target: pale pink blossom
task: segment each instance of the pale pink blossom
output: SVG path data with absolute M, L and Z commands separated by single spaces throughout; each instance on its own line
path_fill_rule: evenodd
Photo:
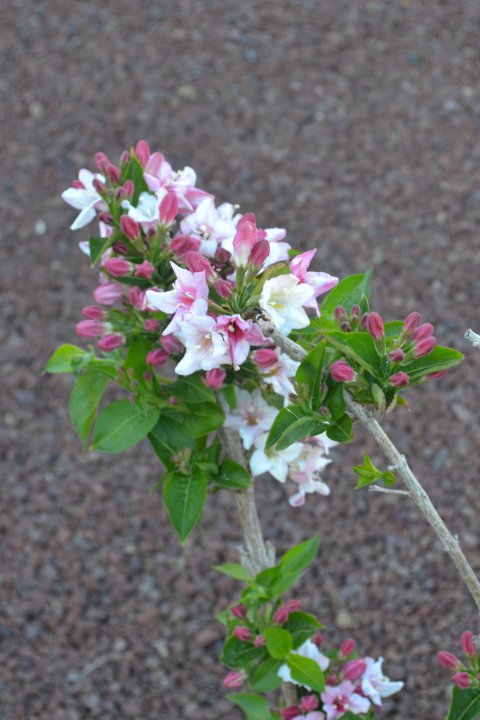
M 249 331 L 253 322 L 243 320 L 239 314 L 229 316 L 219 316 L 217 319 L 217 328 L 223 333 L 228 345 L 228 350 L 231 362 L 235 370 L 238 370 L 240 366 L 247 358 L 250 348 L 250 344 L 247 338 L 248 331 Z
M 307 640 L 296 649 L 292 651 L 292 653 L 311 660 L 317 663 L 321 670 L 324 671 L 329 667 L 330 662 L 327 656 L 325 656 L 311 640 Z M 289 682 L 299 686 L 306 687 L 308 691 L 312 689 L 309 686 L 305 685 L 294 679 L 291 674 L 291 671 L 287 664 L 282 664 L 277 673 L 283 682 Z
M 403 688 L 404 683 L 400 681 L 390 681 L 383 673 L 382 668 L 383 658 L 381 657 L 376 660 L 370 657 L 365 658 L 367 666 L 362 679 L 361 687 L 364 694 L 370 698 L 375 705 L 381 705 L 382 698 L 389 697 Z
M 262 474 L 268 472 L 280 482 L 285 483 L 291 463 L 300 455 L 303 445 L 298 442 L 292 443 L 289 447 L 282 450 L 276 450 L 272 448 L 266 451 L 265 446 L 268 434 L 264 433 L 256 438 L 255 443 L 255 449 L 249 461 L 250 468 L 253 476 L 257 476 Z
M 227 240 L 233 243 L 233 238 L 236 233 L 236 226 L 241 216 L 235 213 L 235 207 L 228 203 L 216 207 L 212 198 L 208 197 L 202 200 L 195 210 L 184 218 L 180 223 L 181 233 L 196 238 L 200 241 L 199 252 L 207 257 L 213 257 L 220 245 Z
M 95 180 L 105 183 L 105 177 L 98 173 L 93 173 L 86 169 L 80 169 L 78 176 L 78 181 L 75 181 L 74 185 L 66 190 L 62 194 L 62 199 L 72 207 L 81 211 L 71 226 L 72 231 L 82 228 L 95 218 L 98 210 L 106 210 L 107 208 L 100 195 L 95 188 Z
M 163 333 L 168 334 L 179 330 L 179 323 L 191 309 L 196 300 L 205 300 L 208 296 L 208 286 L 204 271 L 193 273 L 171 262 L 171 265 L 177 278 L 174 284 L 174 288 L 169 291 L 160 291 L 152 289 L 146 291 L 146 300 L 148 307 L 154 310 L 160 310 L 168 314 L 174 314 L 173 319 Z
M 305 495 L 315 493 L 326 496 L 330 494 L 330 488 L 318 478 L 319 473 L 332 461 L 325 457 L 326 450 L 321 435 L 317 438 L 311 438 L 309 442 L 304 442 L 302 452 L 299 456 L 292 464 L 289 475 L 292 480 L 298 484 L 298 492 L 289 498 L 289 504 L 294 507 L 299 507 L 305 503 Z
M 355 686 L 349 681 L 345 681 L 335 686 L 328 685 L 323 693 L 321 693 L 321 697 L 327 720 L 336 720 L 349 711 L 353 713 L 367 713 L 370 707 L 370 703 L 368 699 L 355 692 Z
M 315 294 L 309 300 L 305 306 L 313 308 L 318 315 L 319 313 L 318 306 L 316 298 L 333 288 L 338 283 L 339 278 L 324 272 L 308 271 L 311 261 L 318 250 L 314 249 L 295 256 L 290 263 L 290 267 L 292 274 L 296 276 L 300 282 L 305 283 L 313 288 Z
M 234 411 L 227 407 L 226 414 L 225 427 L 237 430 L 239 433 L 245 449 L 250 449 L 260 435 L 270 429 L 278 411 L 264 400 L 258 388 L 251 393 L 241 388 L 235 387 L 236 399 L 236 407 Z
M 287 403 L 289 394 L 294 392 L 295 388 L 290 378 L 294 377 L 300 363 L 294 360 L 284 353 L 277 351 L 267 349 L 258 350 L 253 357 L 257 365 L 260 372 L 263 376 L 264 382 L 271 385 L 275 393 L 283 396 Z M 273 355 L 267 356 L 268 353 L 276 353 L 276 360 L 267 364 L 266 358 L 269 357 L 273 359 Z
M 299 281 L 294 275 L 281 275 L 268 280 L 264 283 L 259 303 L 261 308 L 270 316 L 272 322 L 279 331 L 288 335 L 292 329 L 298 329 L 308 326 L 309 319 L 303 307 L 308 300 L 313 296 L 314 292 L 312 287 Z
M 180 375 L 189 375 L 200 370 L 208 371 L 230 362 L 228 351 L 228 345 L 222 333 L 218 331 L 215 319 L 209 316 L 193 314 L 180 323 L 177 335 L 185 346 L 186 351 L 182 359 L 175 368 L 176 373 Z
M 208 193 L 195 187 L 196 181 L 196 172 L 190 167 L 186 166 L 183 170 L 177 171 L 173 171 L 172 167 L 165 159 L 162 153 L 156 152 L 151 155 L 144 169 L 144 178 L 150 190 L 154 192 L 164 188 L 173 193 L 177 196 L 179 205 L 179 211 L 183 214 L 191 212 L 204 199 L 213 197 Z

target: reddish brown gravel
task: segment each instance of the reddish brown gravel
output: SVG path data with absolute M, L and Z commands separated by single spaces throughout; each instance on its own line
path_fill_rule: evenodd
M 437 326 L 437 338 L 467 352 L 465 366 L 440 382 L 410 392 L 411 412 L 398 413 L 386 423 L 480 572 L 477 428 L 480 391 L 480 353 L 468 347 L 462 335 L 469 326 L 479 328 L 480 192 L 480 4 L 475 0 L 276 0 L 165 0 L 161 2 L 12 0 L 0 12 L 2 182 L 1 264 L 3 334 L 0 350 L 3 373 L 1 443 L 2 463 L 0 646 L 0 719 L 5 720 L 134 720 L 240 718 L 223 694 L 218 656 L 223 632 L 212 616 L 234 597 L 235 583 L 213 572 L 212 564 L 235 559 L 240 534 L 231 496 L 218 494 L 206 509 L 202 528 L 182 551 L 169 527 L 159 497 L 148 493 L 160 470 L 146 445 L 115 458 L 82 452 L 66 415 L 70 379 L 40 376 L 52 348 L 74 337 L 73 327 L 96 282 L 68 229 L 74 213 L 60 201 L 60 192 L 100 148 L 113 156 L 142 136 L 166 152 L 175 166 L 193 165 L 203 186 L 256 212 L 262 226 L 285 225 L 296 245 L 319 247 L 319 268 L 341 276 L 375 265 L 375 306 L 389 319 L 419 308 Z M 447 673 L 436 668 L 436 649 L 457 649 L 460 631 L 479 628 L 475 611 L 439 545 L 408 500 L 353 492 L 352 464 L 360 461 L 366 438 L 359 431 L 357 443 L 338 451 L 326 477 L 332 488 L 331 499 L 312 498 L 304 509 L 289 509 L 283 487 L 271 479 L 257 484 L 265 533 L 281 550 L 319 531 L 322 535 L 322 555 L 297 592 L 324 621 L 333 642 L 353 633 L 362 651 L 384 656 L 388 675 L 406 680 L 406 689 L 388 704 L 388 717 L 404 720 L 442 720 L 448 703 Z M 384 462 L 367 442 L 375 460 Z

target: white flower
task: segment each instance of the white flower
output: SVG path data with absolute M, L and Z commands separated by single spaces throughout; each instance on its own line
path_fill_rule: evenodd
M 102 199 L 94 187 L 93 182 L 96 179 L 103 183 L 105 182 L 105 178 L 101 174 L 95 173 L 95 174 L 86 169 L 81 169 L 78 174 L 78 178 L 83 187 L 73 187 L 69 188 L 62 193 L 62 199 L 71 206 L 81 211 L 71 226 L 72 230 L 80 229 L 89 223 L 96 215 L 96 210 L 105 207 Z
M 383 658 L 381 657 L 376 660 L 370 657 L 365 658 L 367 666 L 362 678 L 361 688 L 363 693 L 370 698 L 375 705 L 381 705 L 381 699 L 390 696 L 403 688 L 404 683 L 400 681 L 390 681 L 383 673 L 382 668 Z
M 127 200 L 122 201 L 121 205 L 128 210 L 128 215 L 134 220 L 139 223 L 156 223 L 160 220 L 159 207 L 161 201 L 166 194 L 166 192 L 162 187 L 155 195 L 147 192 L 142 192 L 139 196 L 137 206 L 134 206 Z
M 208 197 L 200 202 L 196 209 L 182 220 L 180 225 L 182 233 L 196 238 L 200 240 L 199 252 L 207 257 L 213 257 L 217 250 L 218 246 L 228 239 L 231 243 L 236 232 L 236 225 L 241 215 L 234 215 L 234 206 L 228 203 L 224 203 L 217 208 L 212 198 Z
M 191 315 L 179 323 L 180 329 L 176 336 L 184 343 L 186 350 L 185 354 L 174 370 L 180 375 L 189 375 L 200 370 L 209 371 L 231 361 L 228 352 L 228 345 L 222 333 L 218 332 L 216 328 L 216 322 L 212 317 L 205 315 Z
M 292 651 L 292 654 L 296 654 L 302 657 L 310 659 L 316 662 L 322 671 L 325 671 L 329 666 L 330 661 L 325 655 L 321 653 L 313 641 L 307 639 L 303 644 L 296 649 Z M 299 682 L 292 678 L 291 671 L 287 664 L 283 664 L 279 669 L 277 675 L 281 678 L 283 682 L 288 682 L 305 687 L 309 690 L 311 690 L 311 688 Z
M 239 432 L 241 438 L 245 449 L 250 449 L 260 435 L 269 430 L 277 414 L 277 410 L 267 403 L 263 398 L 258 388 L 251 393 L 241 388 L 236 388 L 236 409 L 233 411 L 227 408 L 225 424 L 225 427 L 235 429 Z
M 278 357 L 278 361 L 273 365 L 264 369 L 260 368 L 259 369 L 263 376 L 263 380 L 268 384 L 272 385 L 274 392 L 284 397 L 287 405 L 289 394 L 294 392 L 295 390 L 290 378 L 294 377 L 300 363 L 292 359 L 286 354 L 281 352 L 277 352 Z
M 250 459 L 250 467 L 253 477 L 268 472 L 280 482 L 285 482 L 288 474 L 290 465 L 300 454 L 303 447 L 302 443 L 296 442 L 285 449 L 280 451 L 273 449 L 266 451 L 264 450 L 267 437 L 267 432 L 257 438 L 255 443 L 256 448 Z
M 314 291 L 309 285 L 302 283 L 293 275 L 281 275 L 268 280 L 264 283 L 260 300 L 260 307 L 270 316 L 273 323 L 278 330 L 288 335 L 292 329 L 298 329 L 308 326 L 309 319 L 303 307 L 313 295 Z

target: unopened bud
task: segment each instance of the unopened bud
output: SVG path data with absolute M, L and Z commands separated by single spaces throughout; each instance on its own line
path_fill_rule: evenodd
M 246 606 L 242 604 L 239 604 L 231 608 L 231 613 L 238 619 L 243 619 L 245 618 L 247 614 L 247 610 Z
M 223 298 L 228 298 L 232 293 L 234 286 L 230 281 L 222 279 L 223 278 L 218 278 L 214 283 L 214 287 L 219 296 Z
M 99 320 L 105 317 L 105 311 L 99 307 L 92 305 L 86 307 L 82 309 L 82 315 L 86 318 L 90 320 Z
M 238 626 L 240 627 L 235 627 L 232 633 L 234 637 L 244 642 L 250 639 L 251 634 L 250 629 L 244 626 Z
M 330 367 L 330 372 L 333 379 L 337 382 L 353 382 L 356 377 L 356 373 L 350 365 L 344 360 L 336 360 Z
M 244 683 L 247 677 L 245 671 L 241 670 L 242 671 L 232 671 L 225 677 L 223 681 L 223 685 L 228 688 L 236 688 L 241 687 Z
M 143 261 L 142 263 L 138 264 L 135 268 L 135 276 L 138 277 L 150 280 L 155 270 L 154 266 L 147 261 Z
M 344 640 L 340 646 L 339 651 L 341 656 L 346 657 L 351 654 L 355 650 L 356 644 L 354 638 L 348 638 Z
M 233 240 L 233 254 L 236 266 L 239 267 L 246 267 L 252 250 L 257 241 L 257 236 L 255 224 L 249 221 L 244 222 L 240 222 L 237 227 L 237 231 Z
M 397 349 L 391 351 L 389 355 L 390 361 L 393 363 L 398 363 L 403 361 L 405 357 L 405 353 L 404 352 L 401 348 L 397 348 Z
M 97 152 L 95 155 L 95 164 L 98 170 L 103 173 L 105 172 L 105 168 L 111 164 L 110 160 L 106 154 L 102 152 Z
M 216 252 L 215 255 L 215 260 L 220 263 L 225 264 L 229 262 L 231 258 L 231 255 L 229 251 L 221 247 L 219 247 Z
M 130 303 L 135 307 L 140 310 L 144 309 L 146 297 L 146 293 L 139 288 L 135 286 L 129 289 L 128 294 L 128 298 Z
M 453 675 L 451 679 L 454 684 L 461 689 L 465 689 L 471 686 L 472 680 L 470 676 L 467 672 L 458 672 Z
M 128 275 L 132 272 L 134 266 L 129 262 L 120 258 L 110 258 L 103 264 L 103 268 L 111 275 L 115 277 L 120 277 Z
M 266 642 L 265 638 L 263 635 L 259 635 L 255 638 L 254 642 L 254 646 L 257 648 L 265 646 Z
M 134 184 L 132 180 L 128 179 L 123 185 L 123 189 L 125 193 L 127 198 L 131 198 L 133 194 L 135 189 Z
M 120 181 L 120 177 L 121 173 L 119 168 L 113 164 L 109 164 L 105 169 L 105 174 L 109 181 L 112 185 L 116 185 Z
M 407 373 L 400 371 L 390 376 L 389 383 L 394 387 L 405 387 L 409 385 L 410 379 Z
M 149 146 L 146 140 L 140 140 L 136 145 L 135 150 L 135 154 L 141 166 L 145 167 L 147 164 L 151 154 Z
M 345 320 L 340 323 L 340 328 L 342 331 L 343 332 L 350 332 L 351 330 L 351 326 L 349 322 Z
M 116 253 L 120 255 L 128 255 L 130 251 L 128 247 L 124 242 L 120 241 L 115 241 L 112 247 L 115 253 Z
M 120 228 L 122 232 L 126 235 L 129 240 L 134 240 L 139 237 L 140 231 L 139 226 L 135 220 L 126 214 L 123 214 L 120 219 Z
M 277 609 L 274 614 L 273 618 L 275 623 L 281 624 L 281 625 L 285 623 L 288 619 L 289 615 L 288 609 L 283 605 Z
M 367 325 L 367 329 L 369 333 L 370 333 L 374 340 L 378 340 L 383 339 L 385 335 L 384 330 L 384 324 L 382 319 L 380 315 L 376 312 L 372 312 L 368 314 Z
M 125 339 L 123 335 L 117 334 L 109 334 L 102 337 L 98 342 L 98 348 L 102 351 L 106 352 L 110 352 L 116 349 L 121 346 L 125 343 Z
M 103 305 L 112 305 L 120 298 L 124 296 L 124 286 L 117 283 L 106 283 L 98 286 L 95 290 L 92 295 L 95 301 L 96 302 Z
M 442 370 L 444 371 L 439 371 L 432 373 L 431 373 L 426 376 L 426 380 L 434 380 L 439 379 L 445 376 L 448 372 L 448 370 Z
M 146 359 L 147 364 L 151 365 L 154 367 L 160 366 L 165 363 L 169 356 L 167 352 L 162 348 L 158 348 L 151 351 L 147 354 Z
M 420 341 L 429 337 L 433 335 L 434 327 L 431 323 L 424 323 L 415 330 L 413 334 L 413 339 L 416 341 Z
M 368 325 L 368 319 L 369 313 L 364 313 L 361 318 L 360 321 L 360 327 L 364 330 L 366 330 Z
M 434 336 L 430 336 L 423 339 L 418 342 L 417 343 L 415 348 L 414 353 L 416 357 L 422 357 L 428 354 L 435 348 L 436 344 L 436 339 Z
M 300 716 L 301 717 L 302 712 L 302 708 L 297 705 L 290 705 L 280 710 L 280 713 L 282 720 L 294 720 Z
M 301 699 L 300 706 L 304 711 L 309 712 L 316 710 L 319 706 L 319 701 L 317 697 L 313 695 L 306 695 Z
M 205 272 L 205 276 L 207 280 L 214 278 L 215 274 L 211 265 L 207 258 L 202 255 L 198 253 L 193 251 L 188 251 L 184 257 L 184 261 L 188 268 L 192 272 Z
M 367 665 L 365 659 L 361 658 L 356 658 L 349 661 L 344 665 L 342 669 L 342 673 L 345 679 L 352 681 L 359 679 L 364 673 L 366 669 Z
M 176 194 L 172 192 L 168 192 L 165 196 L 160 203 L 159 208 L 160 221 L 165 225 L 169 225 L 173 223 L 179 211 L 179 206 L 178 199 Z
M 183 350 L 183 346 L 179 339 L 172 335 L 163 335 L 160 341 L 165 350 L 170 354 L 177 354 Z
M 155 332 L 159 327 L 159 321 L 154 318 L 147 318 L 144 322 L 143 327 L 144 325 L 144 329 L 148 332 Z
M 405 335 L 410 335 L 414 333 L 417 329 L 420 324 L 421 320 L 421 315 L 417 312 L 412 312 L 405 318 L 402 333 Z
M 462 633 L 460 640 L 461 645 L 466 655 L 470 656 L 474 656 L 478 653 L 475 645 L 473 633 L 469 631 L 466 631 Z
M 102 322 L 98 319 L 92 319 L 94 318 L 81 321 L 75 325 L 76 332 L 80 337 L 87 338 L 93 338 L 101 336 L 110 329 L 110 325 L 106 323 Z
M 312 640 L 319 650 L 323 646 L 324 642 L 324 637 L 322 633 L 318 631 L 317 631 L 313 637 Z
M 106 212 L 100 212 L 98 215 L 98 221 L 104 223 L 105 225 L 112 226 L 114 221 L 113 222 L 113 217 L 110 213 Z
M 351 318 L 354 320 L 358 320 L 361 314 L 361 310 L 360 305 L 356 304 L 352 306 L 350 313 Z
M 187 235 L 180 234 L 174 237 L 170 245 L 171 250 L 178 258 L 182 258 L 187 252 L 193 251 L 197 251 L 200 246 L 200 241 Z
M 251 251 L 249 256 L 248 263 L 252 266 L 257 268 L 261 268 L 268 257 L 270 253 L 270 245 L 268 241 L 263 239 L 256 242 Z
M 344 307 L 342 306 L 336 306 L 334 310 L 334 317 L 337 322 L 339 322 L 345 319 L 346 317 L 346 312 Z
M 448 651 L 438 651 L 437 654 L 437 658 L 440 664 L 444 667 L 450 669 L 457 669 L 461 664 L 457 657 L 452 653 Z
M 284 604 L 285 608 L 287 608 L 290 613 L 291 613 L 295 612 L 299 610 L 302 604 L 301 600 L 292 598 L 285 603 Z
M 127 165 L 130 161 L 131 158 L 130 153 L 127 149 L 121 153 L 120 159 L 120 163 L 122 166 Z
M 262 369 L 266 369 L 270 368 L 278 362 L 278 356 L 276 350 L 267 348 L 262 348 L 254 353 L 252 357 L 253 361 Z
M 92 182 L 92 184 L 97 193 L 101 195 L 106 193 L 107 189 L 104 183 L 98 178 L 94 178 Z
M 205 379 L 207 386 L 213 389 L 220 389 L 223 385 L 226 376 L 226 372 L 220 368 L 215 368 L 206 372 Z

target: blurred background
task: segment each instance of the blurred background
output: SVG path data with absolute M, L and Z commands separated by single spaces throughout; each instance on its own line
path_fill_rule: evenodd
M 232 497 L 221 492 L 208 503 L 202 528 L 182 550 L 169 526 L 159 496 L 148 494 L 161 469 L 146 444 L 117 457 L 83 453 L 67 416 L 70 378 L 40 376 L 46 360 L 58 343 L 75 341 L 74 327 L 96 281 L 76 243 L 88 234 L 69 231 L 75 212 L 59 199 L 81 166 L 92 168 L 94 153 L 100 149 L 115 158 L 142 137 L 165 152 L 174 167 L 194 166 L 201 186 L 257 215 L 260 226 L 285 226 L 295 247 L 318 247 L 317 268 L 341 276 L 375 266 L 373 304 L 389 320 L 417 309 L 436 326 L 437 339 L 467 353 L 466 363 L 446 378 L 410 392 L 411 413 L 399 410 L 386 424 L 462 544 L 476 570 L 480 571 L 477 427 L 480 392 L 480 355 L 462 339 L 468 326 L 479 330 L 480 180 L 480 4 L 474 0 L 276 0 L 144 0 L 112 2 L 13 0 L 0 13 L 2 190 L 0 194 L 2 270 L 2 465 L 0 529 L 0 717 L 4 720 L 46 720 L 194 718 L 200 720 L 241 717 L 224 697 L 219 656 L 223 631 L 213 616 L 236 596 L 236 583 L 212 571 L 212 564 L 235 559 L 240 533 Z M 304 509 L 289 508 L 284 488 L 272 479 L 257 484 L 264 531 L 280 551 L 318 532 L 322 535 L 321 556 L 296 593 L 325 623 L 332 644 L 353 634 L 362 652 L 384 656 L 387 675 L 407 681 L 405 690 L 387 703 L 387 717 L 441 720 L 448 704 L 448 672 L 438 670 L 434 653 L 440 648 L 456 650 L 462 629 L 478 630 L 477 614 L 438 542 L 407 499 L 355 492 L 352 465 L 360 461 L 366 445 L 379 465 L 385 462 L 359 430 L 357 442 L 336 452 L 325 477 L 332 489 L 331 498 L 311 497 Z

